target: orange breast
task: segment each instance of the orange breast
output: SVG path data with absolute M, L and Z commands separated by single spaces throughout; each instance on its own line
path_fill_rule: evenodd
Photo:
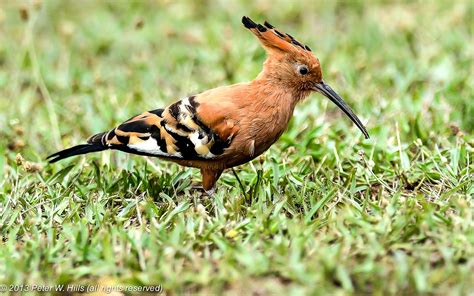
M 251 160 L 266 151 L 281 135 L 285 131 L 294 109 L 295 101 L 291 93 L 284 89 L 276 88 L 262 81 L 256 80 L 250 83 L 239 84 L 215 89 L 198 95 L 197 99 L 200 105 L 198 112 L 201 119 L 223 137 L 233 136 L 232 142 L 220 159 L 228 167 L 238 165 Z

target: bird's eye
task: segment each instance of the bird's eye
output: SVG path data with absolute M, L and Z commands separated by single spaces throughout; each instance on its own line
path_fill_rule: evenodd
M 299 65 L 297 69 L 299 73 L 299 74 L 304 75 L 308 74 L 309 71 L 307 66 L 305 65 L 300 65 L 300 67 Z

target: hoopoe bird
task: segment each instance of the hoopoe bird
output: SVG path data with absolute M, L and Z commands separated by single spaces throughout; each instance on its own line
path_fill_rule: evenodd
M 210 196 L 214 191 L 215 184 L 224 170 L 249 162 L 266 151 L 280 137 L 287 127 L 296 104 L 314 92 L 319 92 L 338 106 L 355 124 L 362 132 L 366 138 L 370 138 L 367 130 L 352 110 L 336 92 L 323 80 L 320 63 L 309 47 L 299 42 L 289 34 L 279 31 L 266 21 L 263 25 L 253 22 L 249 17 L 243 16 L 242 24 L 253 33 L 267 53 L 267 58 L 263 65 L 263 69 L 253 81 L 215 88 L 182 99 L 162 109 L 152 110 L 133 117 L 109 131 L 96 134 L 89 138 L 86 144 L 79 145 L 57 152 L 47 157 L 51 163 L 73 156 L 110 149 L 172 161 L 182 166 L 200 168 L 203 188 Z

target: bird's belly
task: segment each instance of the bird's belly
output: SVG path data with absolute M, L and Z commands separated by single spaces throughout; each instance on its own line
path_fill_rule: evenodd
M 256 157 L 260 155 L 269 149 L 280 137 L 284 131 L 284 129 L 282 129 L 271 135 L 264 138 L 258 139 L 255 142 L 255 153 L 254 151 L 255 157 Z
M 285 130 L 288 124 L 290 116 L 288 115 L 284 116 L 283 114 L 277 113 L 272 115 L 265 118 L 258 118 L 253 121 L 251 127 L 251 133 L 252 137 L 255 142 L 255 154 L 259 155 L 267 150 L 278 140 Z
M 230 150 L 228 151 L 226 159 L 226 166 L 231 167 L 240 165 L 250 161 L 261 155 L 266 151 L 277 141 L 284 131 L 286 127 L 286 124 L 277 128 L 273 126 L 264 126 L 260 125 L 259 128 L 254 128 L 252 132 L 248 133 L 244 136 L 241 135 L 236 137 Z

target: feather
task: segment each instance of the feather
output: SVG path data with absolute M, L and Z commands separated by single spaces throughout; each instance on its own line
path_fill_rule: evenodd
M 210 127 L 199 118 L 197 109 L 199 104 L 193 95 L 174 103 L 164 109 L 158 109 L 146 112 L 133 117 L 108 132 L 96 134 L 88 139 L 88 144 L 80 145 L 61 151 L 50 156 L 52 162 L 72 156 L 109 149 L 121 150 L 130 153 L 166 158 L 188 160 L 213 159 L 221 155 L 230 144 L 230 138 L 223 139 Z

